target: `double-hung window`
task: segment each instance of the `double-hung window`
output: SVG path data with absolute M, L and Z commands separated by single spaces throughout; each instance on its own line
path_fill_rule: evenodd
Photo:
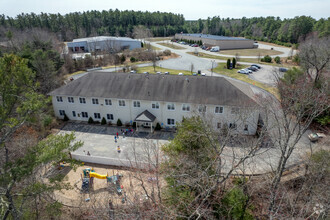
M 112 103 L 111 99 L 105 99 L 105 105 L 112 105 Z
M 223 113 L 223 107 L 221 106 L 216 106 L 215 109 L 215 113 L 219 113 L 217 114 Z
M 125 106 L 125 100 L 118 100 L 119 104 L 119 106 Z
M 152 109 L 159 109 L 160 106 L 158 102 L 154 102 L 156 103 L 152 103 Z
M 63 100 L 61 96 L 56 96 L 57 102 L 63 102 Z
M 230 123 L 229 126 L 230 129 L 236 130 L 237 128 L 237 127 L 236 123 Z
M 97 119 L 101 119 L 100 113 L 94 113 L 94 118 Z
M 80 103 L 85 104 L 86 104 L 86 99 L 84 97 L 80 97 L 79 99 Z
M 62 116 L 66 115 L 65 114 L 65 111 L 63 110 L 59 110 L 59 114 Z
M 206 106 L 204 105 L 199 105 L 198 108 L 199 113 L 205 113 L 206 111 Z
M 74 98 L 72 97 L 68 97 L 68 102 L 70 103 L 74 103 Z
M 175 119 L 172 119 L 168 118 L 167 120 L 167 124 L 171 126 L 171 125 L 175 125 Z
M 84 118 L 88 118 L 88 112 L 81 112 L 82 117 Z
M 140 101 L 133 101 L 133 106 L 136 107 L 140 107 Z
M 114 120 L 113 114 L 107 114 L 107 119 L 110 120 Z
M 189 112 L 190 110 L 190 105 L 188 104 L 183 104 L 182 107 L 182 111 L 186 111 Z
M 167 109 L 170 110 L 175 110 L 175 106 L 174 103 L 168 103 L 167 105 Z
M 98 105 L 99 103 L 97 98 L 92 98 L 92 104 Z

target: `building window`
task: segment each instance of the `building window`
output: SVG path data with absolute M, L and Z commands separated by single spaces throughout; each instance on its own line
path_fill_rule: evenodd
M 112 103 L 111 99 L 105 99 L 105 105 L 112 105 Z
M 231 110 L 231 114 L 238 114 L 239 112 L 239 108 L 237 107 L 233 107 Z
M 175 110 L 175 106 L 174 103 L 168 103 L 167 105 L 167 109 L 170 110 Z
M 223 107 L 219 106 L 216 106 L 215 109 L 215 113 L 223 113 Z
M 119 106 L 125 106 L 125 100 L 118 100 L 119 104 Z
M 237 126 L 235 123 L 230 123 L 229 126 L 230 129 L 236 130 Z
M 220 129 L 221 129 L 221 123 L 219 121 L 217 124 L 217 128 Z
M 248 131 L 248 125 L 246 123 L 244 126 L 244 131 Z
M 68 102 L 70 103 L 74 103 L 74 98 L 72 97 L 68 97 Z
M 159 103 L 157 101 L 156 103 L 152 103 L 152 109 L 159 109 Z
M 98 105 L 99 103 L 97 98 L 92 98 L 92 104 Z
M 206 111 L 206 106 L 204 105 L 199 105 L 198 107 L 198 111 L 201 113 L 205 113 Z
M 140 101 L 134 101 L 133 104 L 134 107 L 140 107 Z
M 183 104 L 182 107 L 182 111 L 188 111 L 189 113 L 190 109 L 190 105 L 188 104 Z
M 107 114 L 107 119 L 110 120 L 114 120 L 113 114 Z
M 86 112 L 81 112 L 83 118 L 88 118 L 88 113 Z
M 76 113 L 77 112 L 73 111 L 72 112 L 73 117 L 76 117 Z
M 175 120 L 173 119 L 168 118 L 167 120 L 167 124 L 170 125 L 175 125 Z
M 94 113 L 94 118 L 96 119 L 100 119 L 101 118 L 100 113 Z
M 63 100 L 61 96 L 56 96 L 57 102 L 63 102 Z
M 80 103 L 85 104 L 86 104 L 86 99 L 82 97 L 79 98 Z
M 65 114 L 65 111 L 63 110 L 59 110 L 59 114 L 62 116 L 66 115 Z

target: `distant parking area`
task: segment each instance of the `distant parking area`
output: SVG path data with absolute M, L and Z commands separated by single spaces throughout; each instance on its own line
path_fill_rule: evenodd
M 236 54 L 240 56 L 258 56 L 260 55 L 262 57 L 266 55 L 272 56 L 273 55 L 277 55 L 284 54 L 280 51 L 268 49 L 237 49 L 235 50 L 222 50 L 221 49 L 220 54 L 229 55 L 236 55 Z

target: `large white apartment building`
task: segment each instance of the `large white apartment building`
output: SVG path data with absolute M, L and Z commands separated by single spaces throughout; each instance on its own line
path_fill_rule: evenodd
M 256 133 L 257 125 L 259 114 L 257 104 L 254 100 L 254 94 L 249 85 L 241 83 L 221 77 L 162 75 L 153 75 L 122 73 L 100 72 L 92 72 L 63 86 L 51 92 L 52 99 L 55 115 L 59 118 L 63 118 L 65 113 L 70 120 L 75 120 L 88 121 L 89 117 L 97 121 L 101 121 L 103 117 L 109 122 L 116 123 L 119 118 L 123 124 L 136 122 L 139 125 L 154 127 L 158 122 L 163 128 L 171 128 L 175 126 L 177 122 L 181 122 L 183 118 L 199 115 L 203 116 L 211 122 L 215 129 L 220 129 L 226 126 L 240 133 L 252 135 Z

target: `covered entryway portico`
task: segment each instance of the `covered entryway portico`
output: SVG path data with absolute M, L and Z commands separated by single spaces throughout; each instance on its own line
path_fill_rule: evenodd
M 144 127 L 149 127 L 150 125 L 150 130 L 151 134 L 153 132 L 153 128 L 154 122 L 156 118 L 154 115 L 147 110 L 145 110 L 136 117 L 134 121 L 136 122 L 136 131 L 139 131 L 139 128 L 138 128 L 140 125 Z

